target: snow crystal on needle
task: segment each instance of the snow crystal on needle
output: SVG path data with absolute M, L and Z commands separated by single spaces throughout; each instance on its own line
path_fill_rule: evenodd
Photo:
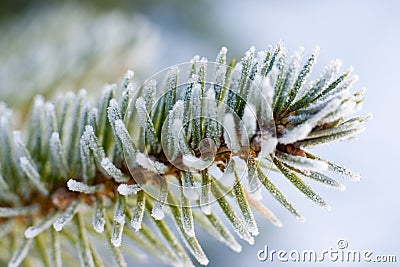
M 141 97 L 139 97 L 136 102 L 136 106 L 138 114 L 139 122 L 139 123 L 143 128 L 147 128 L 146 122 L 147 116 L 146 108 L 146 104 L 145 100 Z
M 26 229 L 25 233 L 24 233 L 26 238 L 32 238 L 36 237 L 36 236 L 49 228 L 53 223 L 55 219 L 56 218 L 54 214 L 49 217 L 45 219 L 40 223 L 38 225 L 32 226 Z
M 106 222 L 103 216 L 101 208 L 97 208 L 95 212 L 95 215 L 92 222 L 94 230 L 98 233 L 103 233 L 104 231 L 105 222 Z
M 124 175 L 121 171 L 121 170 L 116 167 L 110 160 L 110 159 L 106 157 L 101 160 L 101 167 L 112 177 L 118 182 L 126 182 L 129 178 Z
M 141 190 L 140 186 L 136 184 L 129 185 L 127 184 L 120 184 L 118 187 L 118 192 L 122 195 L 127 196 L 132 194 L 136 194 L 137 192 Z
M 139 152 L 137 155 L 136 162 L 144 168 L 156 173 L 161 173 L 161 174 L 166 172 L 167 168 L 163 163 L 152 160 L 144 154 Z
M 67 183 L 68 189 L 72 191 L 76 191 L 81 192 L 87 191 L 91 188 L 89 186 L 81 182 L 79 182 L 73 179 L 69 179 Z
M 332 112 L 339 106 L 342 101 L 342 97 L 337 97 L 333 99 L 324 107 L 324 108 L 305 122 L 295 127 L 291 130 L 282 136 L 279 140 L 280 143 L 285 144 L 293 143 L 299 140 L 301 140 L 307 137 L 307 136 L 311 131 L 314 126 L 322 119 Z
M 154 217 L 155 220 L 160 220 L 164 219 L 165 215 L 163 210 L 163 206 L 161 202 L 158 201 L 154 206 L 154 208 L 152 210 L 151 216 Z

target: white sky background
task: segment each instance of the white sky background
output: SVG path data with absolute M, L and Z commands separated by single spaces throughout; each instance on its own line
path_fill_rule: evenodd
M 333 208 L 330 212 L 323 210 L 304 197 L 285 181 L 279 184 L 288 197 L 307 219 L 305 223 L 299 222 L 264 192 L 265 200 L 282 221 L 285 227 L 278 229 L 258 216 L 261 233 L 256 239 L 256 244 L 252 247 L 243 244 L 243 252 L 237 255 L 214 241 L 200 238 L 211 261 L 210 266 L 271 266 L 270 262 L 259 262 L 255 253 L 266 245 L 273 249 L 297 250 L 312 249 L 319 251 L 331 248 L 337 249 L 336 241 L 342 238 L 348 241 L 349 249 L 372 250 L 375 254 L 396 255 L 400 262 L 400 202 L 399 198 L 400 176 L 395 167 L 399 165 L 400 142 L 399 137 L 400 90 L 398 82 L 399 73 L 400 23 L 400 2 L 396 1 L 254 1 L 224 1 L 209 1 L 210 10 L 207 17 L 215 27 L 214 32 L 221 32 L 221 37 L 209 42 L 180 32 L 179 29 L 162 29 L 161 37 L 165 44 L 167 65 L 186 60 L 196 54 L 208 56 L 211 61 L 221 45 L 226 45 L 238 58 L 253 44 L 260 50 L 283 39 L 290 54 L 302 44 L 309 54 L 317 44 L 321 47 L 320 57 L 314 73 L 318 73 L 331 59 L 340 58 L 343 62 L 343 68 L 353 65 L 360 78 L 354 88 L 367 87 L 362 114 L 373 113 L 374 119 L 366 123 L 367 131 L 361 134 L 357 141 L 333 144 L 317 149 L 320 155 L 354 169 L 362 174 L 362 181 L 357 183 L 341 180 L 346 186 L 346 191 L 342 192 L 325 188 L 317 184 L 310 183 L 312 187 L 324 197 Z M 342 266 L 344 263 L 326 264 L 320 266 Z M 310 266 L 309 262 L 303 264 L 297 263 L 292 266 Z M 288 263 L 279 264 L 275 262 L 272 266 L 283 266 Z M 349 264 L 348 266 L 363 266 L 364 264 Z M 375 266 L 387 266 L 384 264 L 371 264 Z

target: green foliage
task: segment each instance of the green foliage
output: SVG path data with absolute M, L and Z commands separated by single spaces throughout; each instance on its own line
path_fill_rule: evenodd
M 14 116 L 4 104 L 0 104 L 0 247 L 6 246 L 22 227 L 26 236 L 18 236 L 18 249 L 6 256 L 10 266 L 27 265 L 39 254 L 45 266 L 60 266 L 62 260 L 78 255 L 82 266 L 126 266 L 123 249 L 140 256 L 139 249 L 123 239 L 133 240 L 140 248 L 152 253 L 161 261 L 172 266 L 193 266 L 188 251 L 202 265 L 208 264 L 207 256 L 196 236 L 197 226 L 203 227 L 213 237 L 238 253 L 242 248 L 223 221 L 229 222 L 238 237 L 252 244 L 259 231 L 253 215 L 253 209 L 278 226 L 282 224 L 260 201 L 260 191 L 262 186 L 285 208 L 297 218 L 303 220 L 302 216 L 267 176 L 270 169 L 282 174 L 302 193 L 316 203 L 325 208 L 330 206 L 300 177 L 306 177 L 331 187 L 343 189 L 343 185 L 321 172 L 328 170 L 354 180 L 359 179 L 359 174 L 311 154 L 305 148 L 335 141 L 351 139 L 363 129 L 362 123 L 370 117 L 347 118 L 360 108 L 363 91 L 353 94 L 350 90 L 355 78 L 347 71 L 338 77 L 336 61 L 326 68 L 319 78 L 307 84 L 318 53 L 318 49 L 302 64 L 302 48 L 288 61 L 280 44 L 274 49 L 257 52 L 253 46 L 237 64 L 226 65 L 226 48 L 222 48 L 215 63 L 195 57 L 190 64 L 189 76 L 183 71 L 184 66 L 176 66 L 167 71 L 164 82 L 150 81 L 141 86 L 133 85 L 133 72 L 128 71 L 120 86 L 108 85 L 99 95 L 95 105 L 90 102 L 85 90 L 76 94 L 70 93 L 48 102 L 41 97 L 36 97 L 30 112 L 30 120 L 21 132 L 13 130 Z M 94 241 L 99 239 L 111 246 L 111 259 L 98 253 L 99 246 Z M 222 210 L 222 219 L 214 212 L 216 202 Z M 171 218 L 176 226 L 176 231 L 171 229 L 165 217 Z M 33 240 L 40 245 L 32 247 Z

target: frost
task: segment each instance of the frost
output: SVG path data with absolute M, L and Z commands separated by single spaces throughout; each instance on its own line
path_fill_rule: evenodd
M 141 222 L 135 221 L 131 221 L 131 226 L 136 230 L 134 231 L 138 231 L 142 228 L 141 227 L 142 222 L 140 221 Z
M 73 179 L 69 179 L 67 183 L 68 188 L 69 190 L 83 193 L 88 194 L 92 194 L 98 192 L 100 192 L 104 190 L 104 185 L 102 184 L 94 186 L 90 186 L 82 182 L 77 181 Z
M 130 70 L 128 70 L 124 76 L 122 84 L 126 89 L 130 83 L 131 84 L 133 80 L 134 76 L 134 71 Z
M 278 71 L 274 68 L 269 75 L 262 80 L 262 83 L 261 88 L 263 96 L 266 98 L 267 102 L 267 103 L 271 103 L 275 93 L 274 86 L 276 77 L 276 71 Z
M 69 172 L 69 169 L 65 153 L 60 140 L 59 133 L 54 131 L 51 135 L 50 140 L 50 152 L 55 163 L 56 163 L 57 167 L 62 175 L 66 177 Z
M 279 162 L 278 160 L 274 159 L 274 163 L 278 168 L 291 183 L 300 191 L 311 200 L 315 202 L 315 203 L 328 210 L 330 210 L 330 206 L 317 194 L 302 180 L 293 172 L 287 167 Z
M 287 65 L 287 69 L 284 73 L 280 71 L 280 75 L 284 75 L 277 85 L 280 84 L 280 85 L 276 87 L 277 94 L 275 96 L 273 108 L 275 113 L 278 114 L 284 109 L 285 109 L 287 101 L 292 101 L 292 96 L 293 94 L 291 90 L 297 90 L 300 84 L 294 84 L 295 78 L 298 74 L 298 71 L 304 50 L 302 46 L 296 53 L 294 53 L 291 59 L 291 63 Z M 281 66 L 283 69 L 283 64 Z
M 122 147 L 125 154 L 124 154 L 127 160 L 128 160 L 128 164 L 135 164 L 131 167 L 135 167 L 136 163 L 135 159 L 136 157 L 136 153 L 133 142 L 132 141 L 128 131 L 127 130 L 122 120 L 116 120 L 115 123 L 115 129 L 117 137 L 119 138 L 122 144 Z
M 101 162 L 101 166 L 108 174 L 109 175 L 114 178 L 116 182 L 126 182 L 130 179 L 122 173 L 120 169 L 119 169 L 113 164 L 111 162 L 109 159 L 110 158 L 104 157 Z
M 42 222 L 35 226 L 32 226 L 26 229 L 25 233 L 25 237 L 30 239 L 35 237 L 41 233 L 49 228 L 53 223 L 56 218 L 56 215 L 58 214 L 53 214 L 51 215 L 42 221 Z
M 349 99 L 344 101 L 343 102 L 332 114 L 331 114 L 322 120 L 322 123 L 328 123 L 333 122 L 341 118 L 343 118 L 352 114 L 358 111 L 360 107 L 361 103 L 359 105 L 356 101 L 356 99 Z
M 112 234 L 111 238 L 111 242 L 114 247 L 120 247 L 122 243 L 122 237 L 124 226 L 124 221 L 123 223 L 119 223 L 115 222 L 113 226 Z
M 227 72 L 226 57 L 227 49 L 226 47 L 222 47 L 218 55 L 217 56 L 216 61 L 218 64 L 216 67 L 214 74 L 215 76 L 215 81 L 214 88 L 217 99 L 218 100 L 220 100 L 221 92 L 225 82 L 226 70 Z
M 200 62 L 199 60 L 200 65 L 199 63 L 200 67 L 201 67 L 205 66 L 208 61 L 206 57 L 201 57 Z
M 246 227 L 237 215 L 233 208 L 227 200 L 223 194 L 223 193 L 217 184 L 214 184 L 214 186 L 212 186 L 212 192 L 217 200 L 221 208 L 231 223 L 235 231 L 239 236 L 241 238 L 246 241 L 251 245 L 255 244 L 254 243 L 254 237 L 250 235 L 250 234 Z
M 211 195 L 211 184 L 210 175 L 208 169 L 202 172 L 202 183 L 200 199 L 200 206 L 203 213 L 207 215 L 210 215 L 212 211 L 211 210 L 211 199 L 210 201 Z
M 37 170 L 36 169 L 30 161 L 25 157 L 21 157 L 20 160 L 20 165 L 22 170 L 32 183 L 42 194 L 46 195 L 48 194 L 48 190 L 44 184 L 40 181 L 41 177 Z
M 146 137 L 149 144 L 153 145 L 157 145 L 158 143 L 157 135 L 152 121 L 147 110 L 146 109 L 146 101 L 142 98 L 144 97 L 139 97 L 136 101 L 136 108 L 138 116 L 140 126 L 144 129 L 145 129 Z
M 172 133 L 174 140 L 174 147 L 175 151 L 178 151 L 182 153 L 183 154 L 187 154 L 191 152 L 191 150 L 187 144 L 186 143 L 184 133 L 183 124 L 181 119 L 175 119 L 172 125 Z
M 124 215 L 125 208 L 125 204 L 123 198 L 120 196 L 119 195 L 115 210 L 113 220 L 118 223 L 121 224 L 125 223 L 125 213 Z
M 167 90 L 169 90 L 174 91 L 175 89 L 178 78 L 178 73 L 179 75 L 180 70 L 178 66 L 172 66 L 168 71 L 168 72 L 166 75 L 166 81 L 167 79 L 166 86 Z
M 313 128 L 311 124 L 305 123 L 298 126 L 291 130 L 279 139 L 279 142 L 283 144 L 288 144 L 293 143 L 299 140 L 301 140 L 307 137 L 307 135 L 311 132 L 312 128 Z
M 118 192 L 122 195 L 127 196 L 133 194 L 137 194 L 138 191 L 142 190 L 140 186 L 137 184 L 120 184 L 118 187 Z
M 69 223 L 71 221 L 78 209 L 79 205 L 78 201 L 75 201 L 74 203 L 70 205 L 60 217 L 56 218 L 54 222 L 53 221 L 53 226 L 56 231 L 61 231 L 65 225 Z
M 117 99 L 112 98 L 109 103 L 109 108 L 108 106 L 107 111 L 108 119 L 110 123 L 113 128 L 115 127 L 115 121 L 121 119 L 121 116 L 119 106 L 117 101 L 115 100 Z
M 191 236 L 189 236 L 186 232 L 182 223 L 182 217 L 180 209 L 176 206 L 176 202 L 173 198 L 173 196 L 171 196 L 172 204 L 171 202 L 170 208 L 175 221 L 177 227 L 181 234 L 182 238 L 183 238 L 186 245 L 186 246 L 199 263 L 203 265 L 207 265 L 209 261 L 208 260 L 202 248 L 195 237 Z M 181 248 L 178 248 L 179 254 L 181 254 Z M 186 262 L 184 266 L 188 265 Z
M 302 148 L 306 148 L 313 147 L 317 145 L 323 145 L 321 144 L 331 143 L 335 141 L 338 141 L 349 140 L 356 137 L 357 135 L 365 130 L 365 126 L 359 126 L 358 128 L 347 130 L 329 135 L 313 139 L 309 139 L 302 141 L 298 143 Z
M 140 152 L 137 154 L 136 160 L 138 164 L 144 168 L 149 170 L 155 173 L 159 173 L 162 174 L 166 172 L 168 167 L 162 163 L 160 162 L 155 161 L 151 159 L 144 154 Z
M 163 212 L 164 205 L 167 200 L 168 196 L 168 192 L 167 183 L 162 177 L 160 180 L 160 191 L 155 204 L 152 210 L 151 216 L 156 220 L 161 220 L 165 217 L 164 210 Z
M 208 91 L 206 93 L 206 98 L 203 99 L 203 105 L 204 115 L 206 119 L 206 126 L 205 133 L 206 137 L 211 138 L 215 143 L 219 143 L 219 139 L 221 135 L 220 128 L 217 121 L 217 115 L 218 111 L 217 108 L 217 104 L 218 104 L 215 98 L 216 93 L 212 87 L 210 87 Z
M 199 68 L 198 75 L 199 73 L 199 78 L 198 82 L 201 83 L 204 88 L 204 84 L 207 80 L 206 73 L 207 75 L 207 62 L 208 62 L 207 58 L 203 57 L 202 57 L 199 62 Z
M 236 240 L 234 237 L 226 227 L 214 214 L 211 214 L 207 216 L 208 219 L 211 224 L 209 227 L 207 224 L 206 228 L 208 232 L 221 242 L 225 244 L 233 250 L 233 251 L 238 253 L 242 251 L 242 247 L 241 246 Z
M 156 87 L 157 83 L 155 80 L 149 80 L 151 81 L 147 82 L 144 89 L 143 98 L 146 99 L 146 110 L 151 114 L 155 98 L 156 91 Z
M 89 141 L 85 130 L 84 135 L 86 135 L 81 137 L 79 149 L 80 149 L 80 154 L 82 166 L 82 169 L 84 181 L 88 181 L 89 180 L 93 177 L 95 176 L 95 172 L 96 168 L 95 164 L 90 152 Z
M 181 119 L 183 118 L 184 106 L 184 102 L 181 100 L 179 100 L 174 104 L 173 109 L 174 118 L 178 118 Z
M 329 170 L 330 170 L 352 181 L 360 181 L 361 179 L 361 175 L 358 173 L 344 167 L 338 165 L 331 162 L 327 162 L 329 166 Z
M 183 128 L 182 127 L 182 122 L 184 106 L 183 101 L 179 100 L 174 104 L 172 111 L 170 111 L 168 119 L 168 126 L 166 139 L 168 144 L 168 151 L 170 154 L 172 160 L 176 159 L 176 158 L 181 150 L 185 151 L 189 151 L 189 149 L 185 143 L 185 138 L 181 136 Z
M 276 150 L 275 156 L 288 165 L 302 170 L 324 171 L 324 170 L 328 169 L 328 165 L 326 162 L 318 160 L 308 158 L 299 156 L 295 156 L 285 153 L 277 151 Z
M 195 55 L 190 61 L 190 63 L 195 63 L 199 61 L 200 60 L 200 56 L 199 55 Z
M 209 115 L 216 114 L 217 108 L 216 110 L 215 91 L 211 86 L 207 91 L 206 93 L 206 97 L 205 99 L 207 100 L 204 105 L 204 110 L 206 115 Z
M 355 83 L 359 80 L 359 77 L 356 75 L 352 75 L 352 76 L 345 80 L 338 86 L 327 94 L 325 95 L 320 98 L 322 100 L 328 99 L 338 95 L 344 91 L 350 91 Z
M 194 225 L 193 218 L 192 210 L 190 206 L 190 202 L 183 194 L 183 192 L 181 192 L 181 202 L 182 200 L 181 208 L 182 212 L 181 215 L 182 225 L 184 230 L 187 235 L 191 237 L 195 237 Z
M 223 58 L 224 54 L 225 56 L 228 50 L 227 48 L 223 46 L 223 48 L 222 46 L 218 55 L 217 59 L 219 58 Z M 224 60 L 216 60 L 219 62 L 224 63 Z
M 234 118 L 232 114 L 228 113 L 229 114 L 226 114 L 223 121 L 224 131 L 225 142 L 227 143 L 228 148 L 229 148 L 235 153 L 239 151 L 240 147 L 237 136 L 237 131 L 236 133 Z
M 155 220 L 160 220 L 164 219 L 165 215 L 163 209 L 163 204 L 161 202 L 157 201 L 152 210 L 151 216 L 154 217 Z
M 286 144 L 294 143 L 295 142 L 299 140 L 301 140 L 307 137 L 307 136 L 311 131 L 314 126 L 322 119 L 330 113 L 332 112 L 340 105 L 341 101 L 341 97 L 338 97 L 333 99 L 321 110 L 305 122 L 295 127 L 291 130 L 286 133 L 280 138 L 279 139 L 279 143 Z
M 111 244 L 112 242 L 113 246 L 117 247 L 121 246 L 122 242 L 122 235 L 125 223 L 125 213 L 124 215 L 125 209 L 125 202 L 123 197 L 118 195 L 117 200 L 113 219 L 114 221 L 111 239 Z
M 198 146 L 200 142 L 201 138 L 201 124 L 200 126 L 201 121 L 200 121 L 202 105 L 202 99 L 201 84 L 195 84 L 193 90 L 191 97 L 191 103 L 190 101 L 191 108 L 192 130 L 192 141 L 195 146 Z
M 280 191 L 269 179 L 262 171 L 259 167 L 257 170 L 258 176 L 260 180 L 264 186 L 275 199 L 281 204 L 290 212 L 300 221 L 304 221 L 304 217 L 300 215 L 297 211 L 292 205 Z
M 87 156 L 90 148 L 91 152 L 92 151 L 95 158 L 98 163 L 101 163 L 102 161 L 105 157 L 105 153 L 102 147 L 98 144 L 98 140 L 94 133 L 94 130 L 92 126 L 88 125 L 86 127 L 85 125 L 85 130 L 81 138 L 81 140 L 82 152 Z M 84 157 L 82 160 L 85 165 L 90 166 L 89 158 L 88 157 Z
M 360 127 L 362 120 L 352 120 L 343 123 L 333 128 L 324 129 L 316 131 L 313 131 L 313 132 L 309 134 L 307 138 L 317 138 L 325 136 L 327 136 L 350 130 L 357 129 Z
M 57 122 L 56 117 L 54 104 L 50 103 L 51 102 L 46 102 L 44 107 L 45 117 L 46 117 L 47 129 L 48 134 L 52 133 L 52 132 L 57 130 Z
M 334 180 L 329 177 L 328 177 L 323 174 L 315 172 L 310 172 L 310 174 L 302 174 L 304 175 L 327 186 L 335 188 L 341 191 L 344 191 L 346 187 L 335 180 Z
M 98 233 L 102 233 L 104 232 L 104 228 L 106 221 L 104 217 L 103 216 L 103 208 L 99 200 L 97 200 L 92 223 L 94 230 Z
M 140 124 L 143 128 L 146 128 L 147 119 L 146 117 L 148 116 L 146 110 L 146 104 L 145 100 L 141 97 L 139 97 L 136 102 L 136 107 L 138 111 L 138 115 Z
M 27 160 L 30 165 L 32 161 L 31 155 L 27 148 L 25 143 L 22 138 L 21 133 L 20 131 L 13 131 L 12 135 L 15 146 L 18 150 L 17 150 L 19 155 L 21 155 L 20 158 L 23 157 Z M 32 166 L 33 168 L 33 165 Z
M 252 197 L 257 200 L 261 200 L 262 199 L 261 184 L 260 179 L 259 181 L 258 176 L 256 170 L 256 163 L 254 160 L 250 160 L 248 163 L 248 171 L 247 176 L 249 191 Z
M 235 178 L 235 183 L 233 187 L 233 192 L 240 210 L 246 226 L 248 229 L 249 233 L 255 236 L 259 234 L 259 231 L 253 215 L 250 208 L 243 189 L 239 178 L 235 169 L 235 166 L 233 166 L 232 165 Z
M 133 213 L 131 222 L 131 226 L 137 231 L 141 229 L 141 226 L 143 218 L 145 207 L 145 195 L 144 191 L 140 191 L 137 193 L 136 204 L 133 209 Z
M 175 160 L 178 155 L 179 151 L 179 148 L 176 142 L 178 138 L 175 137 L 173 133 L 174 132 L 173 127 L 174 120 L 173 111 L 170 111 L 167 120 L 167 129 L 165 132 L 165 136 L 162 137 L 163 147 L 164 147 L 164 151 L 167 157 L 173 161 L 174 160 Z M 165 146 L 165 142 L 166 144 L 166 149 Z
M 38 209 L 38 206 L 36 205 L 31 205 L 33 206 L 17 207 L 0 207 L 0 218 L 5 218 L 21 216 L 35 213 Z
M 224 102 L 225 102 L 229 111 L 230 111 L 234 110 L 236 103 L 237 96 L 240 92 L 238 91 L 240 86 L 240 82 L 242 78 L 242 65 L 240 64 L 236 64 L 232 71 L 230 78 L 229 84 L 228 89 L 229 87 L 227 94 L 225 94 Z

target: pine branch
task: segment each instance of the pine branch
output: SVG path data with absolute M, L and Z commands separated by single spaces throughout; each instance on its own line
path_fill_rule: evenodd
M 61 259 L 79 256 L 82 266 L 102 265 L 108 260 L 98 253 L 91 239 L 99 239 L 110 244 L 114 262 L 120 266 L 126 266 L 123 249 L 131 245 L 123 241 L 128 238 L 163 262 L 172 266 L 193 266 L 189 255 L 164 218 L 171 217 L 187 249 L 200 264 L 208 265 L 208 259 L 196 236 L 197 226 L 203 227 L 214 238 L 239 253 L 242 248 L 222 220 L 227 220 L 239 237 L 251 244 L 260 230 L 253 216 L 254 209 L 276 225 L 281 227 L 281 221 L 260 201 L 263 188 L 299 220 L 304 219 L 267 174 L 270 169 L 282 174 L 302 193 L 322 207 L 330 207 L 301 177 L 306 177 L 327 186 L 344 190 L 344 185 L 324 173 L 328 171 L 359 181 L 359 175 L 343 167 L 314 155 L 304 149 L 309 147 L 354 138 L 363 128 L 363 123 L 370 116 L 348 118 L 361 108 L 363 91 L 351 94 L 350 89 L 355 80 L 349 70 L 339 75 L 337 62 L 328 66 L 316 81 L 307 82 L 317 58 L 318 48 L 302 64 L 302 48 L 289 61 L 280 44 L 274 49 L 257 52 L 253 46 L 237 64 L 226 65 L 227 48 L 222 48 L 215 63 L 195 57 L 190 64 L 175 66 L 153 77 L 140 86 L 134 84 L 132 71 L 128 71 L 120 86 L 108 85 L 99 95 L 96 104 L 92 104 L 84 91 L 46 102 L 43 97 L 36 97 L 23 131 L 15 131 L 12 127 L 15 118 L 5 104 L 0 104 L 0 244 L 7 243 L 15 229 L 23 226 L 26 230 L 17 250 L 9 255 L 10 266 L 15 266 L 44 252 L 42 245 L 44 241 L 50 242 L 50 254 L 42 259 L 49 265 L 60 266 Z M 223 212 L 222 219 L 213 213 L 217 202 Z M 60 250 L 60 244 L 70 244 L 74 249 Z M 39 246 L 31 246 L 33 238 Z

